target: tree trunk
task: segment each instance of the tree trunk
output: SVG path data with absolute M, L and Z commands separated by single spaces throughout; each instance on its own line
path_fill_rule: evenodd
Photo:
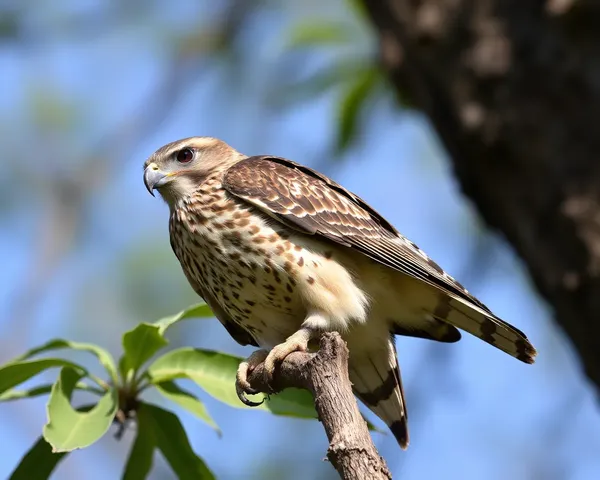
M 600 132 L 600 57 L 600 2 L 583 0 L 362 0 L 378 33 L 382 63 L 399 94 L 428 115 L 449 153 L 464 193 L 472 200 L 487 223 L 504 234 L 526 264 L 539 291 L 553 307 L 558 321 L 577 348 L 590 379 L 600 386 Z

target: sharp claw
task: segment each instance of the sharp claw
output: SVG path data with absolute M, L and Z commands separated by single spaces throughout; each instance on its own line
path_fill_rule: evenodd
M 265 400 L 265 398 L 263 398 L 260 402 L 256 402 L 251 400 L 246 397 L 246 393 L 251 394 L 252 394 L 252 392 L 246 391 L 243 390 L 242 387 L 236 384 L 236 392 L 239 399 L 244 405 L 251 407 L 257 407 L 263 404 Z
M 266 356 L 266 352 L 263 349 L 255 352 L 245 361 L 240 364 L 237 372 L 235 385 L 236 387 L 236 393 L 240 401 L 245 405 L 251 407 L 256 407 L 261 405 L 265 401 L 264 397 L 260 402 L 256 402 L 247 398 L 246 395 L 251 395 L 259 393 L 259 392 L 252 388 L 247 379 L 249 373 L 259 364 L 263 361 Z
M 242 403 L 248 406 L 255 407 L 260 405 L 265 401 L 264 397 L 261 402 L 256 402 L 248 399 L 245 395 L 258 393 L 250 386 L 247 380 L 248 374 L 262 362 L 264 365 L 264 377 L 265 383 L 271 394 L 275 391 L 272 387 L 275 370 L 284 360 L 291 353 L 297 351 L 306 351 L 309 340 L 314 337 L 314 332 L 308 328 L 302 328 L 292 335 L 283 343 L 274 347 L 269 353 L 264 350 L 257 350 L 244 362 L 239 365 L 236 377 L 236 392 L 238 397 Z

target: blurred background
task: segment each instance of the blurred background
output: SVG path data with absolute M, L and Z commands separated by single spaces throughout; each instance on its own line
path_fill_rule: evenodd
M 411 447 L 402 453 L 391 435 L 374 433 L 376 444 L 397 479 L 600 479 L 600 418 L 595 397 L 570 346 L 532 286 L 523 266 L 503 239 L 487 231 L 455 183 L 447 156 L 426 118 L 412 109 L 399 107 L 376 63 L 376 39 L 354 3 L 345 0 L 289 2 L 261 0 L 142 2 L 60 0 L 39 5 L 32 2 L 0 1 L 0 154 L 2 161 L 0 200 L 0 244 L 3 252 L 0 273 L 0 364 L 53 337 L 98 343 L 118 355 L 122 333 L 141 321 L 152 321 L 197 301 L 169 247 L 167 205 L 147 194 L 141 179 L 144 159 L 161 145 L 189 135 L 218 136 L 246 154 L 276 154 L 319 169 L 364 198 L 499 315 L 526 332 L 541 354 L 535 366 L 526 366 L 466 334 L 455 346 L 404 338 L 397 340 L 410 417 Z M 193 446 L 219 478 L 334 479 L 338 474 L 324 461 L 327 441 L 319 423 L 228 408 L 199 393 L 223 432 L 222 437 L 187 413 L 179 411 Z M 45 398 L 0 405 L 0 478 L 6 478 L 40 433 L 45 420 Z M 120 442 L 109 435 L 90 448 L 70 455 L 55 472 L 53 479 L 118 479 L 133 435 L 129 431 Z M 187 322 L 171 331 L 171 346 L 194 345 L 247 356 L 252 350 L 238 346 L 216 320 Z M 170 478 L 171 473 L 157 453 L 151 479 Z

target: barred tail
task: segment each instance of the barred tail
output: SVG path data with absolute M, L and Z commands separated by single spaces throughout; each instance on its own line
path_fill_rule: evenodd
M 455 326 L 479 338 L 493 346 L 526 363 L 534 363 L 537 352 L 523 332 L 503 321 L 488 311 L 455 295 L 447 293 L 438 294 L 437 306 L 434 311 L 430 313 L 437 319 Z
M 349 373 L 355 394 L 365 405 L 387 424 L 402 449 L 406 449 L 409 443 L 406 406 L 404 396 L 394 343 L 392 337 L 383 348 L 358 351 L 351 351 L 349 362 Z

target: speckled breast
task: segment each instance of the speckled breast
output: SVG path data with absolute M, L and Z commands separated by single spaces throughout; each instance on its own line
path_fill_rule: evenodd
M 298 282 L 314 280 L 302 273 L 305 260 L 302 247 L 293 244 L 283 226 L 270 221 L 252 208 L 229 196 L 221 187 L 217 180 L 209 180 L 192 196 L 184 200 L 171 214 L 170 229 L 172 246 L 192 286 L 202 296 L 208 295 L 221 306 L 230 319 L 242 326 L 262 345 L 274 345 L 284 340 L 298 328 L 306 314 L 299 290 Z

